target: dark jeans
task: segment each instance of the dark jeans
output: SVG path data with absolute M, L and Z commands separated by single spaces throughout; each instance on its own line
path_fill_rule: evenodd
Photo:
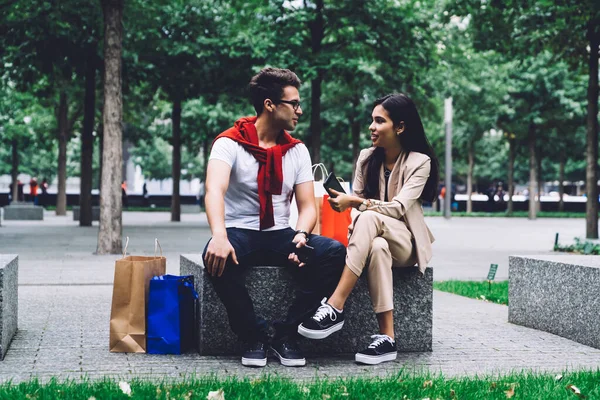
M 292 248 L 292 240 L 296 233 L 290 228 L 274 231 L 259 231 L 228 227 L 227 232 L 229 240 L 235 250 L 239 265 L 234 264 L 230 258 L 221 277 L 210 277 L 216 292 L 226 308 L 231 328 L 241 341 L 248 342 L 259 340 L 265 342 L 269 341 L 267 322 L 255 313 L 252 300 L 245 285 L 245 274 L 249 267 L 263 265 L 289 267 L 296 285 L 295 297 L 284 319 L 274 322 L 275 334 L 274 340 L 285 338 L 295 338 L 298 325 L 315 312 L 323 298 L 331 295 L 338 283 L 345 263 L 346 249 L 342 244 L 335 240 L 317 235 L 310 235 L 308 244 L 315 248 L 315 256 L 312 262 L 300 268 L 287 260 Z M 208 243 L 203 252 L 204 259 Z

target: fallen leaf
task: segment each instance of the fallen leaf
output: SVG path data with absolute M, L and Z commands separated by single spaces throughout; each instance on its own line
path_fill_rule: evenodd
M 208 393 L 207 400 L 225 400 L 223 387 L 220 389 L 216 391 L 211 391 Z
M 490 385 L 490 390 L 493 390 L 497 388 L 497 384 L 496 382 L 492 382 Z
M 455 390 L 451 389 L 450 394 L 450 395 L 453 399 L 456 395 Z
M 131 396 L 131 389 L 130 385 L 126 382 L 122 382 L 124 381 L 120 382 L 119 383 L 119 387 L 121 391 L 125 394 L 129 396 Z
M 558 382 L 558 381 L 562 380 L 563 376 L 564 375 L 559 374 L 557 375 L 556 375 L 554 379 Z
M 581 393 L 580 389 L 575 386 L 571 384 L 569 384 L 568 386 L 567 384 L 567 389 L 569 389 L 577 396 L 581 398 L 585 398 L 585 396 L 581 394 Z
M 515 394 L 514 386 L 513 388 L 512 386 L 509 390 L 505 391 L 506 397 L 508 398 L 512 398 Z
M 432 380 L 428 380 L 423 383 L 423 387 L 425 388 L 426 387 L 431 387 L 433 386 L 433 382 Z

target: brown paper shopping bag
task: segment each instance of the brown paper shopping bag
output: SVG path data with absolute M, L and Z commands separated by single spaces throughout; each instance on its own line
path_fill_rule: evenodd
M 162 249 L 160 249 L 160 256 L 156 256 L 157 247 L 161 245 L 155 240 L 155 257 L 139 256 L 126 256 L 127 247 L 129 240 L 128 237 L 122 259 L 116 260 L 111 312 L 109 348 L 111 352 L 129 352 L 144 353 L 146 349 L 146 306 L 148 297 L 149 283 L 153 276 L 160 276 L 166 274 L 166 257 L 162 257 Z

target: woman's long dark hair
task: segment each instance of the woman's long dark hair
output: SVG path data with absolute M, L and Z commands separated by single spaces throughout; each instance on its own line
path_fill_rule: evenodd
M 431 203 L 437 198 L 439 178 L 439 163 L 434 151 L 425 134 L 421 119 L 414 103 L 409 97 L 403 94 L 391 94 L 380 98 L 374 102 L 374 107 L 381 105 L 388 113 L 395 127 L 404 122 L 404 132 L 398 136 L 403 150 L 408 153 L 413 151 L 425 154 L 431 158 L 431 168 L 430 173 L 420 198 Z M 380 195 L 379 184 L 381 167 L 385 158 L 384 148 L 378 146 L 363 164 L 363 174 L 366 178 L 366 184 L 363 193 L 365 198 L 379 199 Z

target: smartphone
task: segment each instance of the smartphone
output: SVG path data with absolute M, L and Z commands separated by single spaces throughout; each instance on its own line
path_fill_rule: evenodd
M 327 177 L 324 182 L 323 185 L 325 189 L 332 198 L 333 198 L 337 197 L 329 190 L 332 189 L 340 193 L 346 193 L 344 189 L 342 187 L 336 176 L 335 176 L 333 172 L 331 172 Z
M 291 252 L 295 253 L 298 257 L 299 260 L 303 263 L 307 264 L 313 260 L 315 251 L 314 247 L 312 247 L 308 245 L 298 248 L 296 248 L 297 243 L 293 242 L 292 243 L 292 248 Z

